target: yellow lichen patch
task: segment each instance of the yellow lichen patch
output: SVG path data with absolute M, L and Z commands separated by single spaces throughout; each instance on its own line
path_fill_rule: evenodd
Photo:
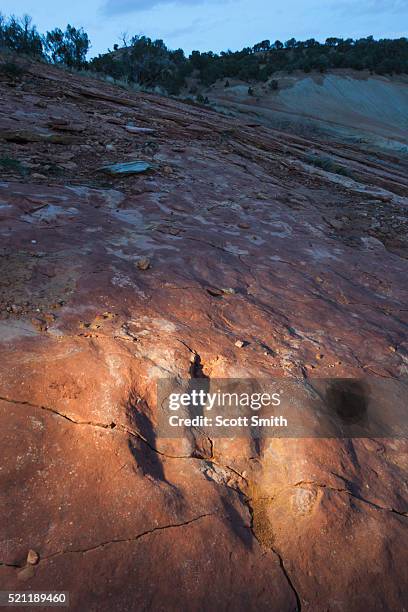
M 297 486 L 289 485 L 274 491 L 264 489 L 258 484 L 250 483 L 248 488 L 250 495 L 248 503 L 252 513 L 252 526 L 254 534 L 262 545 L 268 548 L 273 548 L 282 537 L 286 537 L 291 530 L 290 526 L 295 527 L 299 520 L 307 520 L 318 506 L 323 494 L 319 488 L 308 484 Z
M 253 516 L 252 528 L 256 537 L 261 544 L 267 548 L 272 548 L 274 544 L 274 537 L 273 528 L 268 515 L 268 508 L 272 501 L 271 499 L 265 498 L 260 498 L 251 500 L 251 505 Z

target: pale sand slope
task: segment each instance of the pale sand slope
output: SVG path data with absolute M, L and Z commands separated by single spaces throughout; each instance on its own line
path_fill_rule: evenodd
M 338 135 L 353 140 L 359 139 L 373 145 L 401 151 L 408 151 L 408 81 L 406 76 L 394 77 L 386 77 L 349 71 L 337 71 L 323 75 L 299 73 L 295 75 L 274 75 L 280 86 L 278 92 L 270 92 L 267 85 L 261 84 L 253 86 L 255 96 L 248 96 L 248 86 L 236 81 L 230 81 L 231 87 L 225 89 L 222 83 L 211 89 L 210 100 L 223 107 L 238 113 L 249 113 L 259 121 L 268 125 L 287 127 L 291 124 L 296 129 L 312 129 Z

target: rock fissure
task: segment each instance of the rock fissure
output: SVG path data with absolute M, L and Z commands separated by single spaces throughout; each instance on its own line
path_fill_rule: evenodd
M 292 579 L 289 574 L 286 567 L 282 556 L 276 549 L 271 542 L 265 543 L 258 538 L 254 524 L 254 510 L 251 504 L 251 499 L 243 495 L 242 498 L 243 503 L 245 504 L 249 512 L 250 516 L 250 527 L 253 537 L 258 541 L 260 545 L 265 547 L 271 550 L 275 555 L 278 559 L 281 570 L 288 584 L 288 585 L 294 596 L 296 601 L 296 612 L 301 612 L 302 610 L 301 598 L 294 584 Z
M 312 481 L 300 481 L 291 486 L 293 487 L 312 486 L 323 489 L 327 489 L 336 492 L 340 493 L 344 493 L 350 496 L 379 510 L 391 512 L 399 515 L 404 517 L 408 517 L 408 512 L 402 512 L 395 509 L 391 507 L 382 506 L 347 489 L 340 488 L 336 488 L 326 484 L 319 483 Z
M 178 523 L 159 526 L 143 532 L 133 537 L 121 538 L 114 538 L 83 549 L 65 549 L 40 558 L 40 563 L 65 554 L 85 554 L 114 544 L 134 542 L 149 535 L 169 529 L 181 528 L 208 517 L 217 515 L 210 513 L 205 513 L 189 520 Z

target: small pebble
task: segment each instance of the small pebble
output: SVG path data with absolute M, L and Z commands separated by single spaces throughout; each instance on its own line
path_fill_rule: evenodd
M 46 331 L 47 329 L 47 325 L 46 321 L 38 317 L 35 317 L 31 319 L 31 324 L 39 331 Z
M 31 549 L 28 551 L 27 560 L 27 564 L 32 565 L 34 565 L 38 563 L 39 559 L 39 554 L 35 551 Z
M 141 258 L 143 259 L 139 259 L 136 263 L 137 268 L 144 271 L 149 269 L 150 267 L 150 260 L 147 258 Z
M 221 290 L 223 294 L 231 295 L 235 294 L 235 290 L 232 288 L 222 288 Z

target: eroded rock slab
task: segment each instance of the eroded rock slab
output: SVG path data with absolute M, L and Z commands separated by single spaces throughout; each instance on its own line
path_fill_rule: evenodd
M 1 589 L 68 589 L 74 610 L 206 610 L 219 609 L 345 611 L 402 609 L 407 606 L 407 444 L 405 440 L 359 440 L 276 439 L 257 444 L 241 439 L 208 439 L 199 435 L 171 441 L 157 437 L 156 378 L 165 376 L 229 378 L 374 376 L 400 379 L 408 374 L 406 220 L 408 185 L 403 161 L 385 156 L 374 159 L 354 146 L 342 152 L 342 164 L 349 168 L 353 178 L 304 164 L 304 151 L 318 146 L 338 156 L 340 145 L 308 141 L 271 130 L 250 127 L 207 110 L 187 107 L 178 101 L 127 92 L 42 65 L 26 75 L 23 90 L 4 86 L 1 102 L 2 116 L 15 112 L 17 130 L 45 129 L 53 115 L 62 126 L 81 124 L 67 155 L 55 141 L 2 141 L 6 153 L 30 170 L 25 175 L 9 164 L 0 184 L 0 331 L 1 489 L 0 580 Z M 106 179 L 97 172 L 101 166 L 125 161 L 142 157 L 155 167 L 151 174 Z M 155 132 L 128 133 L 122 128 L 132 123 Z M 40 556 L 37 564 L 26 564 L 30 549 Z

